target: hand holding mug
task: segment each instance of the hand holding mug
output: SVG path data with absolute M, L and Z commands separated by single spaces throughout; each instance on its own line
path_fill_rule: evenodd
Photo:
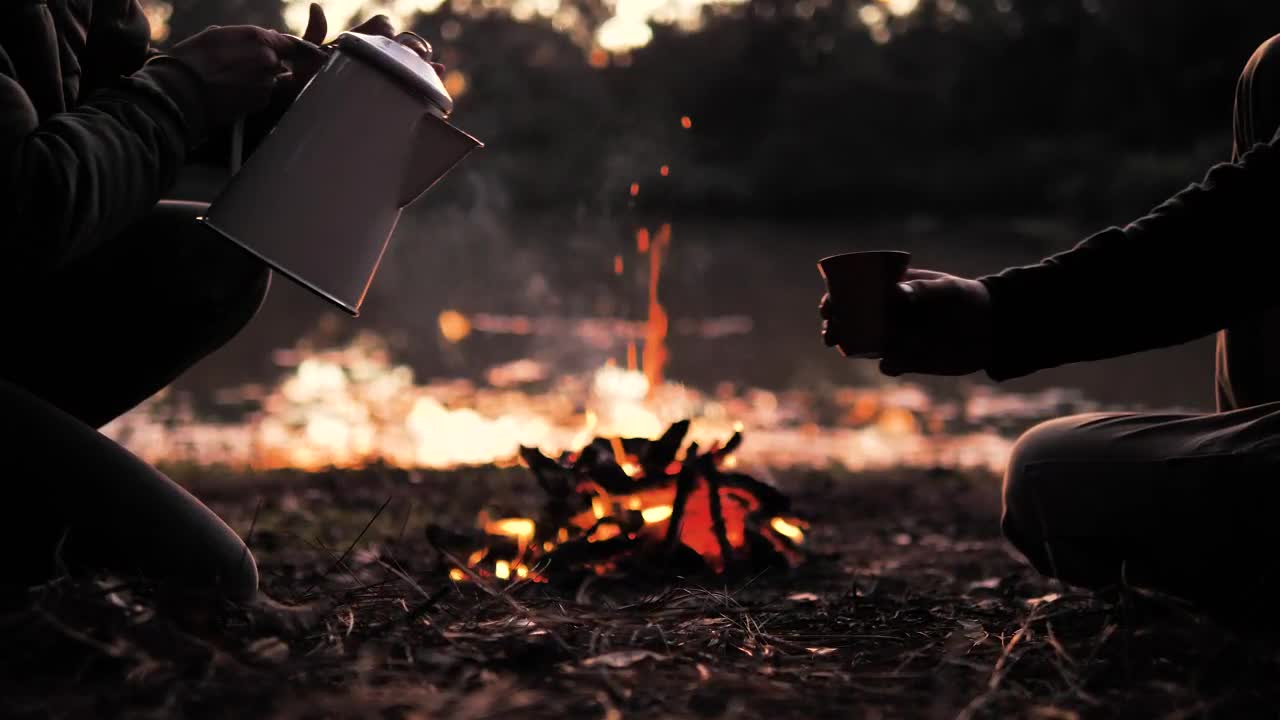
M 881 358 L 880 370 L 891 377 L 909 373 L 941 375 L 964 375 L 984 369 L 990 361 L 993 326 L 990 297 L 985 285 L 979 281 L 927 270 L 905 269 L 895 278 L 892 267 L 881 259 L 879 272 L 865 269 L 876 264 L 866 259 L 844 261 L 846 265 L 864 269 L 843 273 L 822 268 L 830 289 L 819 310 L 824 318 L 823 339 L 829 345 L 838 345 L 846 356 Z M 849 282 L 856 282 L 858 289 L 850 289 Z M 847 258 L 865 253 L 835 257 Z
M 993 325 L 990 295 L 985 285 L 979 281 L 938 272 L 912 269 L 906 272 L 906 281 L 901 284 L 902 301 L 894 304 L 896 311 L 892 319 L 885 352 L 880 366 L 883 373 L 892 376 L 913 373 L 954 376 L 968 374 L 985 369 L 991 360 Z

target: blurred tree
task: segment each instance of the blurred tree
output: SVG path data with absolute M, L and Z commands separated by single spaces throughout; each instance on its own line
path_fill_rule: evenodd
M 482 202 L 516 212 L 571 209 L 608 213 L 627 209 L 660 215 L 881 216 L 887 214 L 1058 214 L 1115 219 L 1140 211 L 1201 174 L 1210 160 L 1226 158 L 1230 142 L 1230 112 L 1235 76 L 1255 47 L 1280 28 L 1280 4 L 1230 0 L 1207 3 L 1156 3 L 1122 0 L 750 0 L 734 5 L 708 5 L 680 21 L 697 33 L 654 22 L 652 40 L 631 52 L 609 54 L 596 47 L 596 30 L 624 5 L 598 0 L 448 0 L 431 13 L 418 15 L 414 27 L 437 44 L 458 97 L 458 122 L 490 145 L 465 171 L 470 181 L 441 188 L 455 203 Z M 178 39 L 212 23 L 249 22 L 281 27 L 279 3 L 247 0 L 173 0 L 170 38 Z

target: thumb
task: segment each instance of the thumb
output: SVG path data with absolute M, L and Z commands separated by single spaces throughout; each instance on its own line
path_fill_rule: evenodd
M 906 370 L 897 365 L 893 362 L 887 359 L 882 359 L 879 364 L 880 373 L 890 377 L 898 377 L 906 373 Z
M 326 57 L 326 52 L 315 44 L 301 38 L 271 30 L 266 30 L 263 37 L 265 44 L 282 60 L 296 60 L 301 58 L 322 59 Z
M 302 36 L 303 39 L 312 44 L 317 45 L 322 44 L 327 35 L 328 30 L 326 17 L 322 7 L 316 3 L 311 3 L 309 10 L 309 17 L 307 26 Z
M 930 280 L 943 279 L 949 277 L 946 273 L 930 270 L 918 268 L 908 268 L 904 275 L 904 280 Z
M 887 307 L 887 312 L 890 325 L 893 326 L 910 320 L 912 311 L 918 300 L 919 284 L 928 281 L 915 280 L 897 283 L 891 290 Z
M 884 355 L 879 365 L 881 373 L 890 377 L 898 377 L 910 371 L 909 366 L 913 364 L 913 357 L 909 348 L 914 331 L 911 326 L 914 318 L 913 307 L 917 299 L 918 288 L 914 286 L 921 281 L 909 281 L 896 284 L 892 289 L 887 310 L 888 321 L 885 338 Z

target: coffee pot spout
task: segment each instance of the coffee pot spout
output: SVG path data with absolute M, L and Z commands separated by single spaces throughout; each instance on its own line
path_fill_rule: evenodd
M 432 114 L 422 115 L 414 132 L 413 145 L 409 154 L 409 162 L 405 169 L 398 206 L 402 208 L 413 202 L 447 174 L 457 164 L 474 150 L 484 146 L 480 141 Z

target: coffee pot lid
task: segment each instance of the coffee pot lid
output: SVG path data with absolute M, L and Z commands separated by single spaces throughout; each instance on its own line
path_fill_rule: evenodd
M 391 74 L 417 92 L 448 115 L 453 110 L 453 101 L 431 64 L 420 57 L 417 53 L 391 38 L 354 32 L 342 32 L 334 42 L 339 49 L 349 52 Z

